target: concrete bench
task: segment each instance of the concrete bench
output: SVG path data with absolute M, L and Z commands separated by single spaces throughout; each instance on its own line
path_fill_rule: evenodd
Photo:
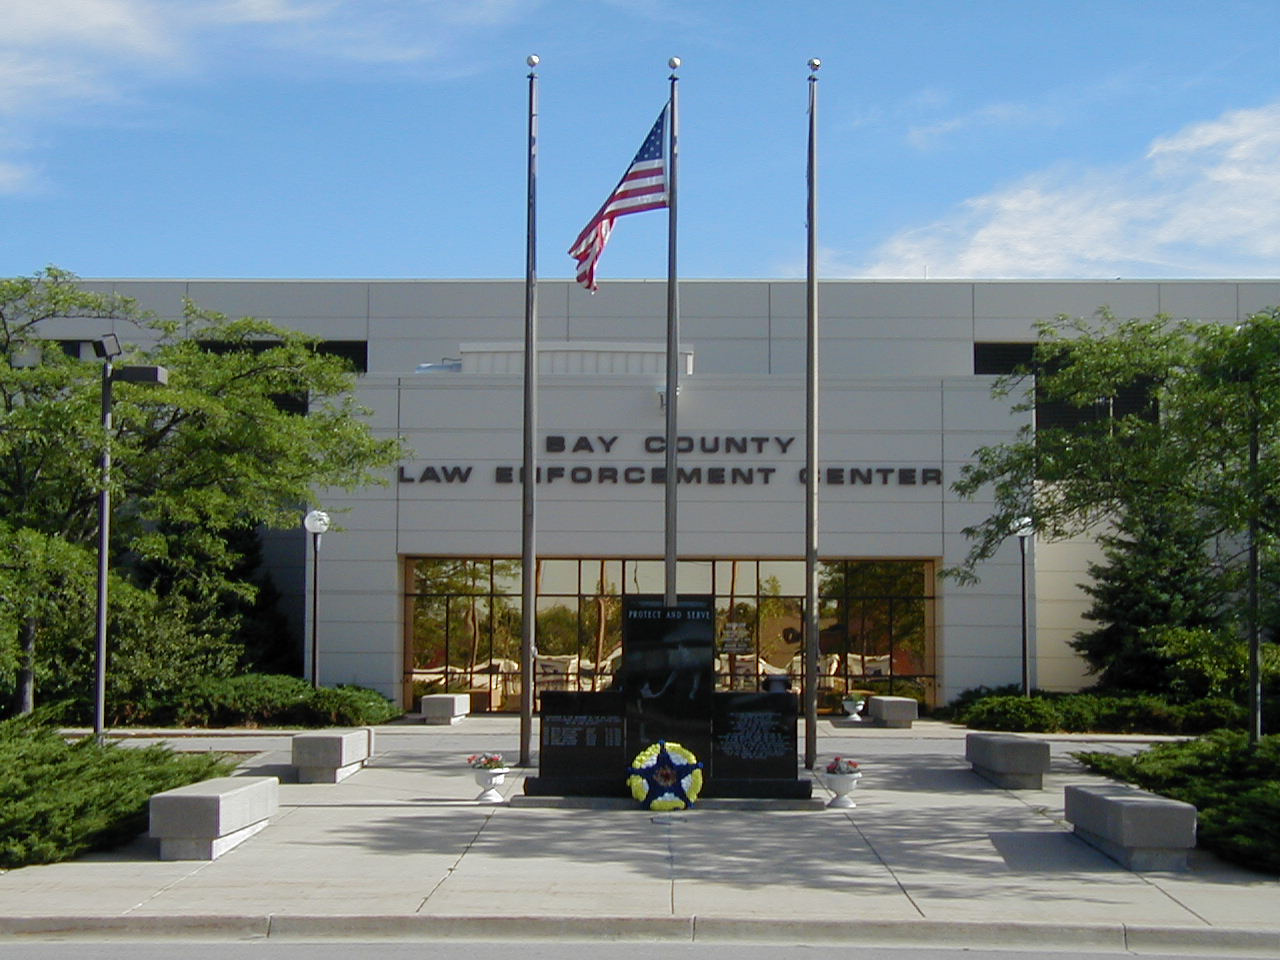
M 424 723 L 431 725 L 450 725 L 458 723 L 469 714 L 471 702 L 470 695 L 466 693 L 425 694 L 419 700 L 419 713 L 423 715 Z
M 1041 789 L 1043 785 L 1043 774 L 1048 771 L 1050 763 L 1050 751 L 1048 742 L 1004 733 L 979 732 L 966 735 L 965 757 L 976 773 L 998 786 L 1008 789 Z
M 295 734 L 292 740 L 292 764 L 297 769 L 298 783 L 337 783 L 354 773 L 367 764 L 374 751 L 374 731 L 368 728 L 346 730 L 326 730 Z
M 267 826 L 269 820 L 278 810 L 278 780 L 274 777 L 221 777 L 176 788 L 153 795 L 149 802 L 150 836 L 160 840 L 160 860 L 213 860 Z
M 872 724 L 883 727 L 894 728 L 910 728 L 918 716 L 918 703 L 914 698 L 876 695 L 869 698 L 866 707 L 866 715 Z
M 1065 786 L 1065 818 L 1072 823 L 1077 835 L 1129 869 L 1136 871 L 1186 870 L 1189 851 L 1196 843 L 1196 810 L 1194 806 L 1121 784 L 1071 785 Z

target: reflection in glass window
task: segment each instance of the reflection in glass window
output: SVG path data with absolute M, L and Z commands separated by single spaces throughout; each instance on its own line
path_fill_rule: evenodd
M 499 558 L 413 558 L 406 561 L 406 671 L 415 696 L 425 692 L 470 692 L 474 710 L 518 710 L 520 694 L 521 572 L 518 560 Z M 868 690 L 933 698 L 935 666 L 935 608 L 933 563 L 920 560 L 827 560 L 819 567 L 819 696 L 821 708 L 835 711 L 850 690 Z M 542 689 L 603 690 L 615 682 L 621 662 L 621 610 L 625 594 L 662 594 L 666 572 L 662 561 L 589 558 L 539 560 L 536 578 L 535 702 Z M 713 594 L 717 613 L 717 690 L 760 690 L 769 677 L 786 677 L 793 691 L 801 694 L 804 677 L 804 564 L 802 560 L 682 560 L 677 569 L 682 592 Z
M 712 592 L 713 570 L 715 564 L 711 561 L 683 561 L 677 563 L 677 591 L 682 594 L 693 594 L 704 595 Z
M 570 594 L 576 595 L 579 591 L 578 572 L 579 560 L 543 559 L 538 561 L 537 593 Z
M 624 564 L 624 593 L 651 594 L 662 594 L 665 589 L 665 563 L 660 560 L 626 560 Z
M 759 587 L 761 593 L 775 593 L 803 597 L 805 593 L 805 561 L 793 561 L 761 560 L 758 567 Z

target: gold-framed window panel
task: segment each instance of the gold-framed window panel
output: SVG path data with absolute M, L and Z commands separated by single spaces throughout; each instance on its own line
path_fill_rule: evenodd
M 507 557 L 411 557 L 405 559 L 405 671 L 410 698 L 431 692 L 468 692 L 475 712 L 519 710 L 522 570 L 520 560 Z M 932 702 L 936 686 L 936 618 L 935 563 L 930 559 L 846 559 L 822 560 L 819 570 L 819 708 L 836 712 L 850 691 L 907 694 Z M 606 690 L 618 677 L 622 651 L 621 612 L 625 595 L 662 593 L 665 566 L 660 558 L 546 558 L 538 560 L 536 594 L 535 699 L 545 690 Z M 678 593 L 715 595 L 717 615 L 716 681 L 718 690 L 761 690 L 770 677 L 783 677 L 799 693 L 803 683 L 804 562 L 790 559 L 695 559 L 677 564 Z

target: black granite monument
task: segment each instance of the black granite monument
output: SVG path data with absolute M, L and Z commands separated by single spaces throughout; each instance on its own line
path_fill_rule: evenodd
M 757 797 L 804 798 L 811 795 L 811 780 L 797 777 L 796 723 L 799 705 L 794 693 L 715 692 L 715 608 L 713 596 L 682 596 L 675 607 L 665 607 L 660 596 L 624 596 L 622 665 L 611 690 L 596 692 L 548 691 L 542 694 L 539 775 L 525 779 L 525 792 L 534 795 L 627 796 L 626 773 L 632 759 L 643 749 L 661 740 L 679 742 L 705 763 L 703 797 Z

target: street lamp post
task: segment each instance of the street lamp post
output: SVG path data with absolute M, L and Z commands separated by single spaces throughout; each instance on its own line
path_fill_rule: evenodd
M 307 532 L 311 534 L 313 550 L 311 586 L 311 622 L 310 665 L 311 683 L 314 688 L 318 688 L 318 565 L 321 537 L 330 528 L 330 517 L 326 512 L 319 510 L 311 510 L 304 516 L 303 525 Z
M 1028 698 L 1031 694 L 1028 640 L 1028 599 L 1027 576 L 1027 545 L 1034 532 L 1030 518 L 1023 518 L 1018 523 L 1017 535 L 1020 549 L 1021 599 L 1021 679 L 1022 695 Z
M 101 380 L 101 425 L 103 433 L 103 445 L 100 464 L 99 519 L 96 626 L 94 734 L 97 739 L 103 739 L 105 724 L 109 545 L 111 508 L 110 491 L 112 408 L 113 397 L 112 386 L 115 381 L 167 385 L 169 372 L 162 366 L 130 366 L 115 368 L 113 360 L 122 353 L 117 335 L 107 334 L 93 341 L 94 353 L 103 360 Z

